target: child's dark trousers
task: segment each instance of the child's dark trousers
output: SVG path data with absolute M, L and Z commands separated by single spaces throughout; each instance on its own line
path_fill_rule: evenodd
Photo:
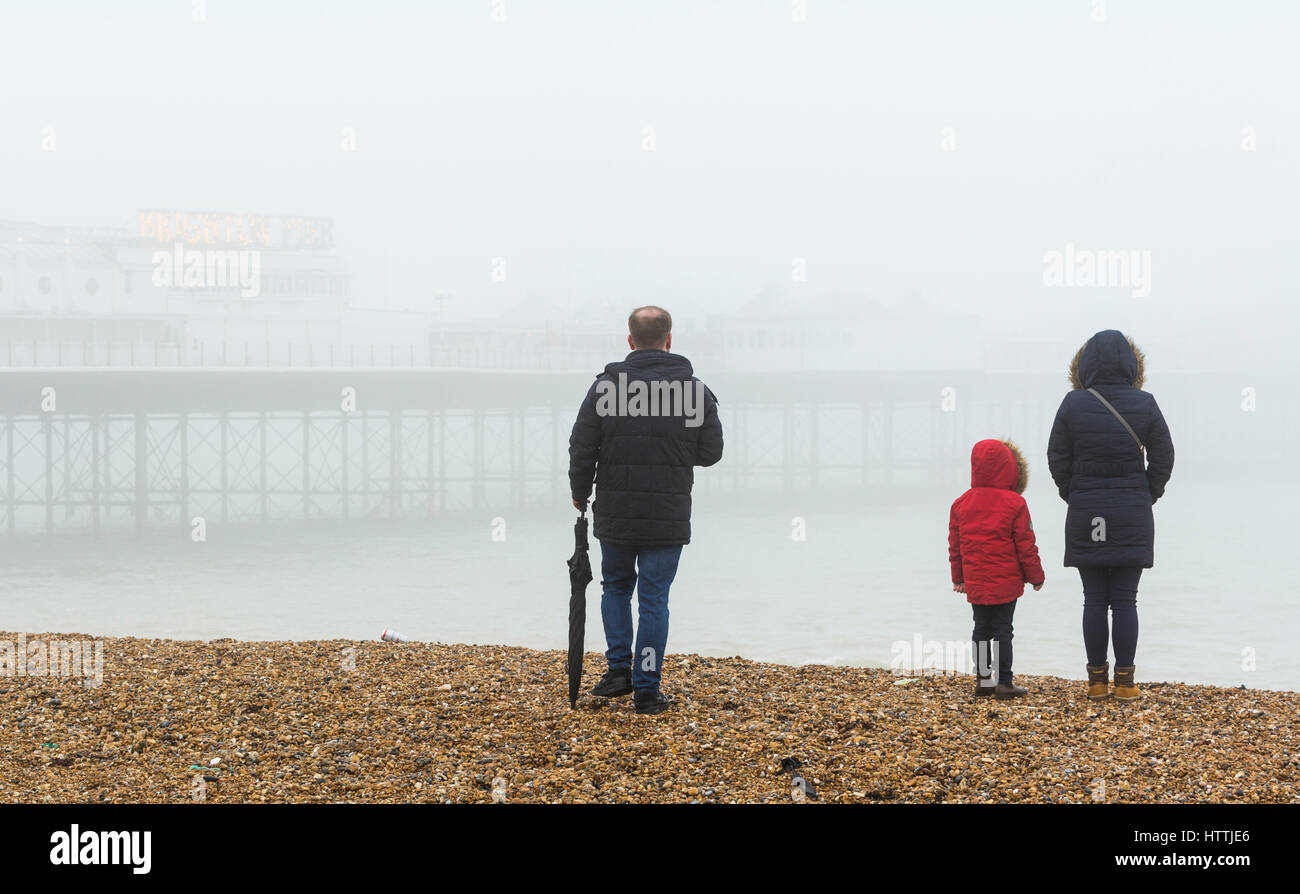
M 991 605 L 972 604 L 974 623 L 972 638 L 977 675 L 992 669 L 992 665 L 996 663 L 996 672 L 995 683 L 1009 685 L 1012 681 L 1012 658 L 1013 616 L 1018 599 L 1004 603 Z M 996 650 L 990 647 L 991 642 L 996 644 Z M 993 657 L 996 651 L 996 662 Z

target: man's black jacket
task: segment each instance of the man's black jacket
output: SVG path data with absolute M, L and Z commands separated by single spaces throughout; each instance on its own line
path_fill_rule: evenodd
M 722 458 L 723 438 L 715 396 L 693 374 L 693 367 L 685 357 L 657 349 L 634 350 L 622 361 L 609 364 L 596 379 L 581 406 L 571 434 L 569 475 L 572 497 L 579 502 L 586 501 L 596 485 L 594 537 L 599 540 L 641 546 L 665 546 L 689 543 L 693 466 L 711 466 Z

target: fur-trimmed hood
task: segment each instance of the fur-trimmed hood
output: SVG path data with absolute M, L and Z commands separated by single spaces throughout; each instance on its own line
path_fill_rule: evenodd
M 1076 352 L 1070 364 L 1068 376 L 1072 388 L 1077 390 L 1092 387 L 1097 384 L 1127 384 L 1140 390 L 1145 382 L 1145 355 L 1131 338 L 1116 330 L 1105 330 L 1095 334 Z
M 1028 465 L 1022 452 L 1016 444 L 1008 439 L 987 439 L 979 442 L 973 447 L 971 457 L 971 487 L 998 487 L 1012 490 L 1018 494 L 1023 494 L 1029 479 Z

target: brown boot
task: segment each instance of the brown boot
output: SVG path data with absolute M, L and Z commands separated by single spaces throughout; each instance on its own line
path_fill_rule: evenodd
M 1104 700 L 1110 697 L 1109 682 L 1109 661 L 1099 666 L 1087 665 L 1088 679 L 1088 686 L 1087 695 L 1090 700 Z
M 1141 692 L 1134 682 L 1135 666 L 1121 667 L 1116 666 L 1114 675 L 1115 693 L 1116 699 L 1122 701 L 1135 701 L 1141 697 Z
M 1026 688 L 1018 686 L 1013 683 L 998 683 L 994 689 L 997 700 L 1007 700 L 1026 696 L 1028 692 Z
M 992 696 L 995 692 L 995 686 L 993 685 L 991 676 L 980 676 L 977 672 L 973 694 L 976 698 Z

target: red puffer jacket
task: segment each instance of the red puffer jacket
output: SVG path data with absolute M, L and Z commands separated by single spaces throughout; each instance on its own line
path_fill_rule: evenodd
M 1009 441 L 987 439 L 977 443 L 971 451 L 971 488 L 955 501 L 951 507 L 949 531 L 949 554 L 953 584 L 964 584 L 968 602 L 975 604 L 1000 604 L 1015 600 L 1024 593 L 1024 583 L 1041 584 L 1045 578 L 1026 501 L 1021 495 L 1028 481 L 1028 467 L 1018 448 Z

